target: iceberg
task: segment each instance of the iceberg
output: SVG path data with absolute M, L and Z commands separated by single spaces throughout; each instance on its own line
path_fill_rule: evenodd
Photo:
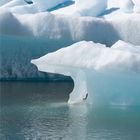
M 91 41 L 87 42 L 88 41 L 81 41 L 70 46 L 59 50 L 53 53 L 50 53 L 38 59 L 32 60 L 31 63 L 35 64 L 39 71 L 54 73 L 63 74 L 61 75 L 71 76 L 74 82 L 74 89 L 70 95 L 68 103 L 71 104 L 80 102 L 85 101 L 85 98 L 87 98 L 86 102 L 96 105 L 127 105 L 125 106 L 140 104 L 140 85 L 139 87 L 140 79 L 140 46 L 135 46 L 125 42 L 121 41 L 116 42 L 110 49 L 104 45 L 99 43 L 95 43 Z

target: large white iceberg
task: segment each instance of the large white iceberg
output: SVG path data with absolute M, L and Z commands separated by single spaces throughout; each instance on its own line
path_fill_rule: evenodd
M 53 53 L 48 54 L 38 59 L 30 61 L 37 66 L 39 71 L 55 73 L 71 76 L 74 81 L 74 90 L 70 95 L 69 102 L 70 104 L 80 102 L 87 98 L 87 102 L 92 103 L 95 105 L 132 105 L 140 103 L 140 85 L 139 87 L 140 79 L 140 46 L 134 46 L 130 44 L 126 43 L 122 41 L 119 41 L 110 48 L 108 48 L 104 45 L 91 42 L 82 41 L 66 48 L 61 49 Z

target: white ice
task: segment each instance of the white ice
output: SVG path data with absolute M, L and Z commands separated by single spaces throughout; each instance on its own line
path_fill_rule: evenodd
M 64 75 L 71 76 L 74 82 L 74 89 L 70 95 L 68 103 L 72 104 L 80 102 L 85 101 L 84 98 L 88 95 L 87 102 L 96 105 L 110 105 L 114 104 L 121 105 L 134 105 L 140 103 L 140 85 L 139 87 L 140 79 L 140 46 L 135 46 L 125 42 L 119 41 L 110 48 L 108 48 L 104 45 L 97 43 L 83 41 L 72 45 L 66 48 L 61 49 L 53 53 L 48 54 L 38 59 L 30 61 L 37 66 L 39 71 L 47 72 L 56 73 Z

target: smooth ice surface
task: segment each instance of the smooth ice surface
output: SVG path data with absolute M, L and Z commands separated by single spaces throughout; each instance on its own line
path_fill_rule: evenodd
M 108 48 L 104 45 L 91 42 L 82 41 L 66 48 L 61 49 L 53 53 L 44 56 L 36 60 L 30 61 L 37 66 L 38 70 L 46 72 L 57 73 L 69 76 L 71 76 L 74 81 L 75 86 L 73 92 L 70 94 L 69 103 L 75 103 L 83 101 L 88 93 L 88 97 L 87 102 L 92 103 L 96 105 L 132 105 L 140 103 L 140 95 L 139 97 L 140 89 L 139 85 L 140 79 L 140 46 L 136 46 L 120 41 L 116 43 L 110 48 Z

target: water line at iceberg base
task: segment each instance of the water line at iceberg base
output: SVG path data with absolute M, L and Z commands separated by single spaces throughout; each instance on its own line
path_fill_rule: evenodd
M 136 73 L 130 73 L 110 71 L 96 71 L 88 69 L 80 69 L 60 66 L 56 65 L 51 65 L 49 64 L 44 67 L 44 65 L 37 65 L 39 71 L 43 71 L 60 74 L 67 76 L 71 76 L 74 82 L 74 88 L 72 92 L 70 93 L 69 97 L 68 104 L 74 104 L 84 102 L 91 104 L 95 106 L 128 106 L 139 105 L 140 103 L 140 85 L 139 87 L 140 79 L 140 75 Z M 32 60 L 33 65 L 34 64 L 34 60 Z M 88 98 L 85 100 L 86 96 Z
M 124 41 L 119 41 L 112 46 L 111 48 L 107 48 L 107 47 L 101 44 L 90 42 L 82 42 L 76 43 L 66 48 L 61 49 L 53 53 L 48 54 L 38 59 L 30 61 L 37 66 L 38 70 L 44 72 L 55 73 L 67 76 L 69 76 L 73 79 L 74 83 L 74 88 L 69 97 L 68 103 L 73 104 L 82 102 L 86 102 L 95 106 L 117 106 L 127 106 L 140 105 L 140 85 L 139 87 L 140 79 L 140 61 L 139 50 L 140 52 L 139 46 L 134 46 L 128 43 L 122 42 Z

